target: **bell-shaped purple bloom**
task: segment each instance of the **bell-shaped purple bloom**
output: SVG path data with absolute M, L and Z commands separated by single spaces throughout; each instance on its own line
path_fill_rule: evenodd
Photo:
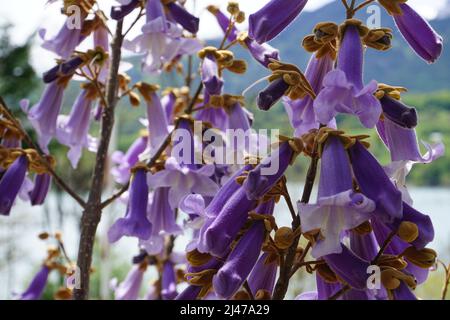
M 417 126 L 418 119 L 416 109 L 406 105 L 401 101 L 393 98 L 388 95 L 384 95 L 380 100 L 384 116 L 397 124 L 402 127 L 411 129 Z
M 273 291 L 275 283 L 278 266 L 276 262 L 277 261 L 267 262 L 268 254 L 264 252 L 259 258 L 248 278 L 248 283 L 253 295 L 256 296 L 259 290 L 263 290 L 268 292 L 271 296 Z
M 45 39 L 46 33 L 46 29 L 40 29 L 39 32 L 40 37 L 44 40 L 42 47 L 48 50 L 53 52 L 62 58 L 66 59 L 70 57 L 75 49 L 86 37 L 86 36 L 82 34 L 82 28 L 77 28 L 69 29 L 70 21 L 66 21 L 58 33 L 51 39 Z M 85 17 L 82 17 L 82 23 L 84 23 Z M 70 17 L 67 19 L 71 19 Z
M 180 24 L 183 28 L 193 34 L 197 34 L 199 27 L 199 19 L 191 14 L 184 8 L 175 2 L 169 2 L 167 5 L 168 10 L 173 20 Z
M 228 119 L 228 129 L 241 129 L 245 131 L 251 129 L 251 119 L 253 116 L 250 112 L 246 110 L 237 102 L 229 108 L 227 109 Z
M 387 147 L 389 149 L 392 161 L 410 161 L 418 163 L 430 163 L 443 155 L 444 151 L 444 145 L 440 142 L 432 145 L 423 142 L 427 150 L 426 154 L 422 155 L 419 147 L 415 129 L 413 128 L 404 128 L 388 118 L 386 118 L 377 124 L 377 130 L 381 138 Z
M 321 234 L 312 249 L 312 255 L 317 258 L 334 253 L 340 253 L 342 249 L 340 242 L 342 232 L 356 227 L 370 218 L 370 213 L 375 210 L 375 203 L 362 194 L 353 191 L 352 178 L 351 170 L 348 156 L 341 141 L 336 137 L 332 136 L 328 138 L 323 149 L 321 160 L 321 170 L 317 204 L 305 204 L 301 202 L 298 203 L 300 217 L 303 231 L 306 232 L 319 229 Z
M 267 111 L 277 102 L 282 98 L 290 86 L 284 81 L 282 77 L 281 78 L 276 79 L 269 84 L 266 88 L 259 92 L 257 99 L 257 105 L 259 109 Z
M 393 16 L 396 24 L 402 35 L 414 51 L 427 62 L 432 63 L 436 61 L 442 53 L 443 45 L 443 38 L 431 27 L 427 21 L 423 18 L 406 3 L 400 3 L 399 5 L 402 11 L 402 14 L 396 15 Z
M 150 156 L 157 151 L 162 143 L 169 134 L 168 122 L 166 116 L 165 112 L 163 108 L 160 100 L 155 91 L 151 95 L 151 100 L 147 102 L 147 112 L 148 126 L 149 136 Z
M 146 23 L 142 28 L 142 34 L 138 36 L 132 41 L 124 40 L 124 48 L 140 54 L 146 54 L 143 63 L 143 70 L 150 73 L 155 73 L 160 72 L 164 63 L 172 61 L 176 57 L 183 54 L 194 54 L 202 47 L 197 39 L 182 38 L 182 29 L 172 22 L 168 20 L 165 15 L 163 6 L 160 0 L 148 0 L 146 6 Z
M 112 156 L 112 160 L 117 166 L 112 168 L 111 172 L 117 182 L 121 184 L 125 184 L 129 181 L 131 168 L 139 161 L 139 156 L 147 149 L 148 143 L 148 136 L 141 136 L 137 138 L 129 148 L 125 154 L 121 151 L 115 151 Z
M 47 146 L 51 139 L 56 135 L 57 129 L 57 121 L 58 115 L 61 109 L 65 85 L 58 80 L 47 85 L 38 103 L 31 108 L 28 113 L 28 117 L 38 135 L 39 144 L 44 151 L 48 151 Z
M 264 225 L 262 221 L 255 221 L 252 225 L 240 239 L 234 248 L 224 264 L 213 278 L 213 285 L 215 290 L 218 295 L 227 299 L 234 295 L 239 289 L 247 278 L 256 263 L 260 253 L 265 233 Z M 269 200 L 256 208 L 257 213 L 272 215 L 273 211 L 274 205 L 274 200 Z
M 316 119 L 313 105 L 314 100 L 308 95 L 302 99 L 292 100 L 286 96 L 282 99 L 291 124 L 295 131 L 294 135 L 298 137 L 306 133 L 310 130 L 319 128 L 320 123 Z M 324 78 L 333 68 L 334 63 L 329 53 L 318 59 L 315 54 L 311 56 L 305 72 L 305 76 L 316 94 L 319 94 L 323 87 L 323 82 Z M 327 126 L 330 127 L 336 127 L 336 124 L 333 118 Z
M 327 300 L 342 288 L 342 285 L 338 282 L 330 283 L 326 281 L 316 272 L 316 278 L 317 296 L 317 300 Z
M 111 9 L 110 15 L 112 19 L 116 20 L 120 20 L 122 19 L 133 11 L 139 5 L 140 1 L 141 0 L 131 0 L 127 2 L 129 3 L 123 3 L 122 5 L 118 6 L 112 6 Z
M 352 25 L 348 25 L 345 30 L 342 42 L 339 51 L 337 69 L 329 72 L 323 80 L 324 87 L 317 97 L 314 102 L 314 107 L 316 114 L 316 119 L 321 123 L 325 124 L 332 120 L 339 113 L 345 113 L 357 116 L 365 127 L 370 128 L 374 127 L 379 120 L 382 110 L 380 102 L 374 95 L 378 87 L 376 81 L 372 81 L 365 87 L 363 83 L 363 46 L 357 26 Z
M 133 266 L 128 273 L 126 277 L 114 290 L 114 296 L 115 300 L 137 300 L 139 296 L 140 289 L 142 285 L 144 274 L 147 268 L 140 265 L 133 265 Z
M 206 91 L 204 95 L 204 100 L 203 104 L 204 108 L 198 111 L 195 116 L 196 120 L 198 120 L 210 123 L 213 127 L 225 131 L 228 127 L 228 117 L 226 112 L 221 108 L 213 107 L 209 105 L 210 97 L 209 93 Z
M 152 225 L 152 231 L 151 236 L 148 240 L 140 241 L 140 245 L 144 247 L 149 255 L 156 254 L 161 252 L 164 246 L 164 240 L 166 235 L 177 235 L 182 233 L 182 229 L 176 223 L 176 218 L 174 209 L 171 208 L 169 202 L 169 188 L 157 188 L 154 192 L 151 202 L 148 208 L 147 217 Z
M 201 78 L 206 91 L 210 95 L 220 95 L 221 93 L 224 82 L 220 76 L 218 66 L 216 59 L 213 54 L 209 53 L 204 57 L 201 69 Z
M 51 270 L 44 264 L 39 271 L 34 277 L 32 281 L 26 291 L 19 295 L 13 298 L 19 300 L 39 300 L 43 293 L 48 279 L 49 274 Z
M 308 2 L 307 0 L 292 0 L 288 1 L 280 0 L 271 0 L 262 8 L 249 16 L 249 36 L 253 39 L 260 43 L 268 42 L 274 38 L 286 28 L 300 13 Z
M 266 158 L 254 169 L 250 171 L 242 187 L 238 189 L 226 199 L 222 198 L 223 194 L 219 193 L 215 196 L 225 201 L 221 203 L 222 207 L 216 217 L 207 220 L 201 230 L 199 239 L 198 248 L 199 252 L 208 252 L 213 255 L 219 257 L 223 257 L 229 249 L 230 244 L 236 237 L 239 231 L 243 226 L 247 220 L 249 212 L 255 208 L 258 202 L 278 181 L 283 175 L 289 164 L 294 153 L 288 142 L 284 142 Z M 214 198 L 211 203 L 216 203 Z M 235 189 L 232 187 L 227 190 Z
M 146 215 L 147 211 L 148 196 L 149 190 L 147 183 L 146 173 L 145 169 L 138 169 L 134 174 L 130 187 L 129 196 L 129 201 L 126 214 L 124 218 L 119 218 L 110 228 L 108 232 L 108 238 L 111 243 L 118 241 L 122 236 L 131 236 L 136 237 L 142 240 L 146 240 L 150 238 L 152 229 L 152 225 L 148 220 Z
M 367 288 L 367 280 L 369 275 L 367 272 L 370 262 L 362 259 L 356 255 L 349 249 L 345 246 L 341 244 L 342 248 L 341 253 L 337 254 L 333 254 L 327 255 L 323 257 L 325 261 L 332 271 L 335 272 L 338 277 L 343 280 L 353 288 L 363 290 Z
M 349 148 L 349 153 L 352 165 L 353 172 L 362 193 L 376 203 L 376 216 L 380 219 L 391 221 L 395 218 L 402 218 L 402 194 L 390 180 L 379 163 L 375 158 L 360 142 L 356 142 L 353 146 Z
M 169 260 L 168 260 L 164 263 L 163 268 L 162 274 L 161 295 L 163 300 L 174 300 L 177 296 L 178 295 L 176 287 L 176 282 L 177 284 L 176 278 L 175 271 L 173 263 Z
M 29 162 L 26 155 L 21 155 L 12 163 L 0 179 L 0 215 L 9 215 L 13 204 L 24 182 Z
M 56 80 L 62 76 L 69 76 L 73 75 L 76 71 L 85 61 L 81 56 L 75 56 L 63 62 L 52 68 L 43 74 L 43 79 L 44 83 L 50 83 Z
M 176 103 L 177 98 L 173 92 L 172 91 L 162 97 L 160 101 L 163 108 L 165 112 L 167 121 L 170 123 L 168 124 L 173 124 L 174 119 L 174 115 Z
M 74 104 L 69 115 L 62 115 L 58 116 L 57 138 L 59 142 L 69 147 L 70 149 L 67 156 L 70 161 L 73 168 L 76 168 L 81 157 L 82 149 L 85 148 L 95 153 L 97 149 L 96 139 L 89 135 L 90 122 L 92 115 L 92 105 L 94 101 L 90 96 L 91 94 L 87 88 L 81 91 Z
M 52 178 L 50 174 L 46 173 L 42 173 L 44 174 L 36 174 L 32 191 L 29 192 L 30 201 L 33 206 L 38 205 L 42 205 L 44 202 L 50 188 Z

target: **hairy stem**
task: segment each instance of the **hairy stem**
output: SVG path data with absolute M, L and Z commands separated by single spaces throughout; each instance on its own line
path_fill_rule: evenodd
M 122 32 L 123 26 L 123 20 L 119 20 L 117 24 L 115 34 L 112 45 L 112 54 L 106 90 L 106 100 L 107 104 L 104 108 L 102 116 L 102 121 L 100 142 L 97 154 L 90 191 L 87 203 L 81 219 L 81 231 L 77 263 L 80 275 L 80 283 L 74 290 L 74 299 L 79 300 L 84 300 L 88 298 L 89 294 L 89 285 L 90 273 L 94 243 L 98 224 L 100 221 L 102 209 L 101 204 L 101 200 L 106 168 L 108 151 L 114 122 L 114 112 L 117 101 L 119 65 L 121 58 L 121 49 L 123 41 L 123 36 Z

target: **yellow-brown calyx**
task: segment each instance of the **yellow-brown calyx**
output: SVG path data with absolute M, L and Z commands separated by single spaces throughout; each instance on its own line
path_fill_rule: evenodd
M 217 270 L 213 269 L 208 269 L 195 273 L 186 273 L 185 276 L 186 281 L 191 285 L 200 286 L 202 287 L 202 289 L 198 296 L 200 298 L 205 296 L 208 292 L 212 285 L 212 280 L 213 276 L 217 273 Z
M 406 274 L 394 268 L 390 267 L 386 267 L 381 272 L 381 282 L 387 290 L 393 290 L 397 289 L 400 285 L 402 280 L 409 288 L 415 289 L 417 283 L 414 277 Z
M 293 152 L 292 156 L 290 160 L 290 164 L 292 165 L 297 157 L 298 156 L 304 151 L 304 143 L 302 139 L 297 137 L 288 137 L 281 135 L 280 134 L 278 138 L 279 140 L 278 144 L 280 144 L 286 142 L 288 143 Z
M 410 243 L 417 239 L 419 235 L 419 231 L 418 226 L 414 223 L 407 221 L 402 221 L 398 229 L 397 234 L 400 238 L 406 242 Z
M 388 84 L 378 83 L 378 88 L 375 94 L 375 96 L 379 99 L 383 98 L 386 95 L 394 99 L 399 100 L 401 99 L 401 94 L 408 91 L 407 90 L 407 89 L 403 87 L 394 86 L 386 85 Z
M 366 221 L 364 222 L 355 228 L 351 230 L 353 230 L 353 231 L 360 235 L 364 235 L 368 234 L 372 231 L 372 227 L 369 221 Z
M 240 10 L 238 2 L 232 1 L 231 1 L 228 3 L 227 10 L 231 15 L 234 19 L 235 22 L 240 23 L 244 22 L 246 17 L 244 12 Z M 216 13 L 211 12 L 214 14 L 218 13 L 217 12 L 216 10 Z M 214 11 L 214 8 L 211 9 Z
M 339 138 L 343 144 L 344 148 L 347 149 L 354 145 L 358 140 L 362 144 L 367 148 L 371 145 L 367 142 L 362 140 L 369 138 L 371 136 L 365 135 L 358 135 L 352 136 L 346 135 L 344 131 L 336 130 L 328 127 L 324 127 L 318 130 L 317 137 L 317 142 L 319 146 L 319 156 L 321 157 L 324 145 L 330 136 L 333 136 Z
M 402 13 L 402 11 L 400 5 L 407 2 L 407 0 L 378 0 L 379 4 L 383 6 L 390 15 L 401 15 Z
M 98 89 L 97 89 L 96 85 L 92 82 L 85 82 L 80 85 L 80 86 L 86 93 L 86 99 L 93 100 L 97 99 L 99 95 Z
M 130 170 L 131 173 L 134 174 L 139 170 L 150 171 L 150 169 L 146 164 L 142 162 L 139 162 L 133 166 Z
M 210 56 L 214 57 L 218 66 L 218 70 L 220 75 L 222 73 L 223 69 L 227 69 L 232 72 L 239 74 L 245 73 L 247 69 L 247 63 L 243 60 L 238 60 L 234 59 L 234 55 L 232 51 L 226 50 L 220 50 L 212 46 L 208 46 L 199 51 L 198 55 L 200 59 L 204 59 L 206 56 Z
M 292 100 L 302 99 L 307 95 L 315 99 L 316 95 L 309 82 L 307 79 L 297 66 L 292 64 L 284 63 L 274 59 L 270 59 L 271 62 L 269 63 L 268 67 L 272 72 L 271 76 L 267 79 L 271 82 L 281 78 L 289 87 L 284 95 L 288 96 Z
M 32 149 L 19 149 L 13 148 L 7 149 L 0 146 L 0 166 L 6 169 L 19 157 L 25 155 L 28 161 L 28 170 L 33 173 L 39 174 L 48 173 L 49 169 L 48 167 L 54 168 L 56 164 L 56 160 L 52 156 L 48 155 L 43 159 L 36 150 Z
M 348 19 L 343 23 L 339 26 L 339 28 L 338 35 L 340 40 L 342 40 L 346 29 L 349 26 L 355 26 L 357 29 L 361 38 L 362 38 L 366 37 L 369 32 L 369 28 L 367 26 L 363 25 L 361 21 L 357 19 Z
M 91 10 L 96 1 L 94 0 L 63 0 L 63 5 L 62 12 L 67 15 L 71 15 L 74 13 L 73 10 L 70 10 L 70 6 L 71 7 L 75 6 L 83 10 L 83 13 L 86 14 Z
M 272 298 L 271 293 L 267 290 L 263 289 L 259 289 L 255 295 L 255 300 L 271 300 Z
M 3 139 L 9 139 L 20 140 L 24 138 L 23 134 L 16 126 L 13 122 L 6 118 L 0 117 L 0 138 Z
M 206 8 L 211 14 L 216 15 L 219 11 L 220 10 L 218 6 L 212 5 L 208 5 Z
M 398 270 L 402 270 L 406 268 L 408 264 L 407 263 L 403 258 L 395 255 L 386 254 L 382 254 L 378 259 L 377 264 L 382 269 L 388 267 L 393 268 Z
M 120 73 L 118 76 L 118 86 L 121 91 L 126 91 L 128 90 L 128 86 L 131 81 L 131 77 L 126 74 Z
M 382 51 L 386 51 L 392 47 L 391 41 L 393 37 L 392 32 L 392 30 L 387 28 L 381 28 L 377 29 L 371 29 L 368 33 L 363 39 L 363 43 L 369 47 Z
M 246 105 L 245 104 L 245 99 L 243 96 L 237 95 L 223 94 L 225 95 L 216 95 L 210 96 L 210 100 L 209 102 L 212 106 L 216 107 L 220 107 L 225 109 L 227 111 L 233 106 L 237 103 L 238 103 L 242 106 Z
M 338 282 L 339 281 L 337 276 L 330 268 L 326 263 L 321 263 L 316 265 L 316 272 L 323 278 L 325 282 L 332 283 Z
M 291 228 L 287 227 L 280 227 L 275 233 L 274 240 L 275 244 L 279 249 L 284 250 L 290 247 L 292 244 L 295 238 L 299 235 L 298 232 L 294 232 Z
M 421 268 L 425 268 L 426 269 L 432 267 L 436 262 L 437 253 L 433 249 L 427 248 L 426 248 L 419 250 L 413 246 L 406 248 L 405 250 L 402 254 L 402 256 L 406 258 L 408 261 Z
M 332 22 L 323 22 L 316 25 L 313 31 L 313 34 L 307 36 L 303 39 L 302 44 L 306 51 L 311 52 L 316 52 L 316 58 L 320 58 L 326 55 L 326 54 L 330 54 L 333 60 L 336 58 L 337 52 L 337 41 L 338 29 L 339 29 L 338 25 Z
M 206 253 L 202 253 L 200 252 L 196 249 L 195 249 L 192 251 L 187 252 L 187 253 L 186 257 L 190 265 L 197 267 L 201 266 L 207 263 L 212 257 L 210 254 Z
M 153 94 L 158 90 L 159 90 L 159 86 L 155 84 L 151 84 L 143 82 L 139 82 L 135 84 L 135 88 L 137 88 L 139 92 L 147 103 L 151 103 Z

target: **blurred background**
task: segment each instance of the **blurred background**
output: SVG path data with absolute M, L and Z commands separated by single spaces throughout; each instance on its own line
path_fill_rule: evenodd
M 24 98 L 30 99 L 32 105 L 37 102 L 43 89 L 41 74 L 54 65 L 55 55 L 39 47 L 42 41 L 37 34 L 39 28 L 45 27 L 50 35 L 55 34 L 64 23 L 59 4 L 46 5 L 47 0 L 0 0 L 0 94 L 20 118 L 24 116 L 19 110 L 19 101 Z M 429 66 L 414 54 L 396 30 L 392 18 L 383 13 L 381 21 L 383 27 L 388 27 L 394 30 L 393 48 L 387 52 L 368 50 L 366 55 L 365 72 L 366 80 L 375 79 L 380 82 L 407 87 L 409 91 L 404 97 L 406 103 L 417 108 L 420 117 L 417 131 L 419 139 L 429 142 L 443 141 L 448 147 L 450 143 L 450 54 L 446 47 L 440 60 Z M 19 201 L 8 218 L 0 217 L 0 299 L 10 299 L 12 292 L 23 291 L 45 257 L 46 244 L 37 238 L 37 234 L 44 231 L 62 230 L 69 255 L 75 260 L 78 241 L 78 223 L 81 213 L 77 205 L 54 187 L 44 207 L 32 207 Z M 439 252 L 439 259 L 450 263 L 450 153 L 430 165 L 416 165 L 408 177 L 415 208 L 431 216 L 436 230 L 436 237 L 431 246 Z M 137 253 L 136 242 L 125 238 L 111 248 L 105 238 L 106 231 L 117 216 L 123 214 L 124 205 L 118 204 L 105 211 L 99 230 L 94 263 L 98 269 L 93 275 L 93 298 L 111 298 L 109 280 L 113 277 L 123 279 L 130 266 L 130 258 Z M 344 18 L 341 1 L 316 0 L 309 3 L 305 12 L 275 40 L 270 43 L 280 50 L 282 60 L 295 64 L 304 69 L 310 56 L 300 46 L 302 38 L 309 34 L 317 22 L 325 21 L 341 22 Z M 90 180 L 93 154 L 85 153 L 77 171 L 72 170 L 65 156 L 67 149 L 55 143 L 49 147 L 58 160 L 58 172 L 80 193 L 86 193 Z M 123 101 L 118 108 L 114 145 L 116 149 L 125 150 L 137 136 L 136 120 L 145 114 L 144 108 L 133 108 Z M 447 40 L 450 35 L 450 0 L 434 0 L 432 5 L 422 0 L 409 0 L 412 6 L 431 21 L 432 26 Z M 201 19 L 199 38 L 210 44 L 217 45 L 221 32 L 214 19 L 204 8 L 210 3 L 226 7 L 226 2 L 218 0 L 191 0 L 186 3 Z M 253 98 L 249 93 L 247 106 L 255 115 L 255 128 L 275 128 L 287 135 L 292 134 L 286 113 L 281 105 L 277 105 L 268 112 L 256 111 Z M 235 55 L 248 61 L 249 71 L 243 76 L 228 75 L 225 89 L 228 93 L 239 94 L 253 82 L 267 75 L 266 70 L 252 60 L 244 50 L 236 46 Z M 135 67 L 128 72 L 135 82 L 143 77 L 146 81 L 174 87 L 182 85 L 184 79 L 174 72 L 155 77 L 143 76 L 140 69 L 140 58 L 126 53 L 124 58 Z M 364 133 L 371 135 L 372 150 L 384 165 L 389 162 L 389 154 L 374 132 L 362 129 L 358 122 L 350 117 L 338 118 L 339 127 L 355 134 Z M 427 283 L 417 289 L 419 297 L 434 299 L 439 297 L 444 273 L 439 269 L 431 273 Z M 306 162 L 299 161 L 289 172 L 291 197 L 298 198 L 302 191 L 302 179 L 305 175 Z M 312 287 L 311 277 L 300 272 L 291 287 L 290 296 Z M 72 81 L 65 95 L 64 110 L 69 110 L 79 91 L 79 83 Z M 268 0 L 252 1 L 240 0 L 241 10 L 249 14 L 261 7 Z M 288 209 L 282 203 L 276 211 L 282 225 L 290 225 Z M 45 298 L 51 298 L 51 293 L 61 282 L 60 277 L 51 278 Z M 98 0 L 100 7 L 108 14 L 113 0 Z M 178 250 L 183 250 L 187 240 L 180 238 L 175 245 Z M 140 29 L 138 25 L 130 35 L 130 39 L 139 34 Z M 90 41 L 85 41 L 79 49 L 91 47 Z M 366 21 L 368 14 L 361 11 L 359 18 Z M 147 272 L 148 281 L 156 276 L 153 272 Z M 244 22 L 241 29 L 247 29 Z

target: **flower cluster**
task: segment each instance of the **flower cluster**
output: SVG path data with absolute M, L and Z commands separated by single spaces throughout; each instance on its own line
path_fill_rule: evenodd
M 197 38 L 200 21 L 181 0 L 122 0 L 111 9 L 110 17 L 118 27 L 110 49 L 108 18 L 99 8 L 97 1 L 64 1 L 64 13 L 69 3 L 75 2 L 82 7 L 81 29 L 69 29 L 66 23 L 54 38 L 46 38 L 45 31 L 40 31 L 44 48 L 58 55 L 57 65 L 42 75 L 46 86 L 40 100 L 31 108 L 24 102 L 22 108 L 37 135 L 39 147 L 22 148 L 22 141 L 33 142 L 7 109 L 2 107 L 0 115 L 0 214 L 8 215 L 17 196 L 24 193 L 33 204 L 43 204 L 55 170 L 48 143 L 54 138 L 69 149 L 67 156 L 73 168 L 77 167 L 84 149 L 98 153 L 88 200 L 77 200 L 84 208 L 78 262 L 81 268 L 81 287 L 74 291 L 74 298 L 86 298 L 95 233 L 103 209 L 119 198 L 123 205 L 121 215 L 108 227 L 107 238 L 112 245 L 126 237 L 135 239 L 138 253 L 125 280 L 111 280 L 114 298 L 120 300 L 140 299 L 147 269 L 158 273 L 147 288 L 145 299 L 283 299 L 296 271 L 302 268 L 316 277 L 316 291 L 302 293 L 296 299 L 415 299 L 414 288 L 425 281 L 436 260 L 436 252 L 428 246 L 435 236 L 429 216 L 414 209 L 406 184 L 406 177 L 414 164 L 430 163 L 444 154 L 443 144 L 425 144 L 426 154 L 420 151 L 415 128 L 419 123 L 416 110 L 402 101 L 401 95 L 406 89 L 363 78 L 366 50 L 385 51 L 391 49 L 392 31 L 385 28 L 370 29 L 354 17 L 355 12 L 372 1 L 345 3 L 347 18 L 340 23 L 321 22 L 302 40 L 302 46 L 311 56 L 304 72 L 296 65 L 282 61 L 278 50 L 268 44 L 299 16 L 308 0 L 272 0 L 248 18 L 248 31 L 241 31 L 239 26 L 247 17 L 236 2 L 229 2 L 225 12 L 215 5 L 207 7 L 223 31 L 223 41 L 217 46 L 206 45 Z M 269 136 L 253 133 L 253 115 L 246 107 L 245 94 L 227 92 L 228 71 L 238 75 L 247 72 L 247 62 L 235 57 L 235 45 L 241 45 L 267 72 L 267 86 L 258 92 L 254 104 L 263 112 L 268 112 L 282 101 L 292 127 L 293 137 L 278 136 L 268 155 L 259 158 L 251 144 L 268 145 Z M 442 38 L 404 0 L 380 1 L 414 51 L 429 63 L 436 61 L 442 50 Z M 126 152 L 115 150 L 110 158 L 112 165 L 110 173 L 106 164 L 117 102 L 129 98 L 124 103 L 136 108 L 144 105 L 139 133 Z M 68 260 L 58 234 L 59 250 L 53 250 L 24 294 L 18 296 L 23 299 L 37 299 L 42 295 L 50 270 L 57 269 L 67 275 L 61 254 Z M 159 80 L 165 73 L 184 76 L 185 82 L 175 87 L 159 88 L 165 81 L 158 81 L 158 85 L 136 80 L 121 62 L 121 48 L 142 56 L 141 71 Z M 383 167 L 372 153 L 366 135 L 353 135 L 340 130 L 337 117 L 356 116 L 363 130 L 376 132 L 390 156 L 391 162 Z M 288 190 L 289 173 L 298 156 L 310 162 L 302 197 L 295 205 Z M 64 94 L 69 84 L 81 79 L 80 91 L 68 115 L 61 114 Z M 218 163 L 210 159 L 224 151 L 216 144 L 221 138 L 244 163 Z M 285 201 L 292 217 L 291 226 L 278 226 L 277 215 L 280 201 Z M 118 187 L 105 201 L 102 191 L 105 174 L 111 174 Z M 141 18 L 145 21 L 139 34 L 130 41 L 127 34 Z M 227 130 L 250 133 L 245 139 L 227 138 Z M 90 37 L 92 48 L 82 53 L 76 49 Z M 314 182 L 318 180 L 317 199 L 310 203 Z M 123 31 L 123 21 L 136 17 L 127 31 Z M 368 270 L 378 270 L 378 278 L 372 281 Z M 94 133 L 93 121 L 100 121 L 100 133 Z M 204 138 L 209 130 L 216 132 L 215 139 Z M 70 291 L 60 291 L 60 297 L 72 295 Z M 30 173 L 34 174 L 34 185 L 27 180 Z M 198 63 L 198 74 L 194 73 L 194 63 Z M 198 150 L 211 150 L 209 156 Z M 195 81 L 198 89 L 191 90 Z

